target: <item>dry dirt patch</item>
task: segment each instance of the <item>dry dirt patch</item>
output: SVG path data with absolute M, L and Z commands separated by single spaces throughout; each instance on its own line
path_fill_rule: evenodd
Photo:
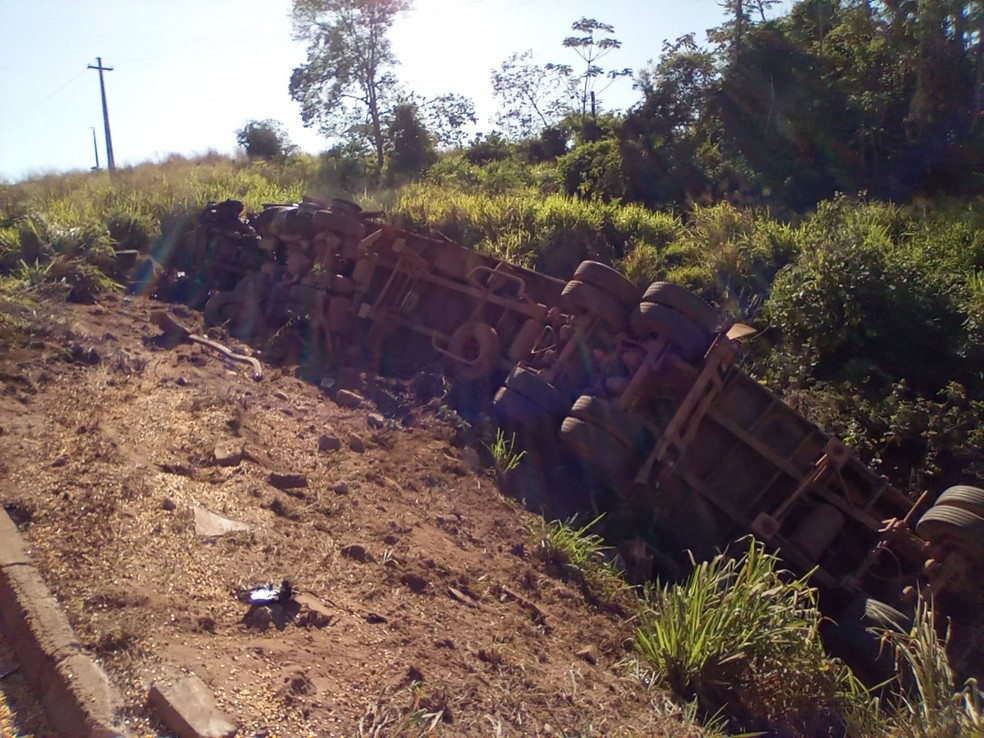
M 0 359 L 0 497 L 31 545 L 36 561 L 86 647 L 101 660 L 126 695 L 131 727 L 155 735 L 161 728 L 145 705 L 149 684 L 173 670 L 191 671 L 210 685 L 220 706 L 245 727 L 242 735 L 629 735 L 680 734 L 680 726 L 657 716 L 651 696 L 629 672 L 632 630 L 615 615 L 588 605 L 577 587 L 551 576 L 530 554 L 523 510 L 500 494 L 486 472 L 472 470 L 446 425 L 420 408 L 396 420 L 371 407 L 342 408 L 285 369 L 267 368 L 262 382 L 251 381 L 248 370 L 196 345 L 157 346 L 149 301 L 125 299 L 88 307 L 66 307 L 65 325 Z M 301 593 L 300 606 L 287 613 L 250 607 L 240 597 L 252 586 L 286 579 Z M 196 508 L 247 525 L 248 529 L 208 539 L 196 533 Z

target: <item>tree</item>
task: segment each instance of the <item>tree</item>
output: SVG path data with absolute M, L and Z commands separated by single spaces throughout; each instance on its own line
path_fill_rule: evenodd
M 597 64 L 600 59 L 621 47 L 621 42 L 611 36 L 614 32 L 614 27 L 594 19 L 584 17 L 572 24 L 572 29 L 580 35 L 566 37 L 563 41 L 563 46 L 573 50 L 584 62 L 584 70 L 576 75 L 570 65 L 547 65 L 553 67 L 569 81 L 569 88 L 576 103 L 574 109 L 580 116 L 582 124 L 586 120 L 589 109 L 593 120 L 596 115 L 596 96 L 608 88 L 617 78 L 629 76 L 633 73 L 629 68 L 605 70 Z M 601 78 L 609 81 L 602 88 L 596 89 Z M 600 38 L 595 35 L 606 34 Z
M 729 19 L 719 27 L 708 31 L 709 39 L 725 46 L 729 49 L 731 63 L 736 64 L 742 51 L 744 38 L 751 23 L 750 11 L 754 9 L 758 11 L 762 23 L 766 22 L 766 9 L 778 3 L 780 0 L 718 0 L 718 5 L 728 13 Z
M 713 55 L 696 44 L 692 34 L 664 44 L 660 61 L 639 73 L 637 86 L 643 94 L 643 100 L 628 112 L 618 130 L 628 197 L 652 206 L 685 208 L 689 202 L 704 199 L 714 185 L 707 171 L 715 163 L 705 161 L 714 150 L 717 121 L 711 110 L 711 102 L 718 82 Z
M 375 167 L 377 176 L 382 172 L 385 146 L 384 115 L 395 94 L 397 81 L 392 69 L 396 63 L 387 34 L 399 13 L 409 10 L 413 0 L 294 0 L 292 14 L 294 39 L 307 42 L 307 62 L 293 70 L 290 82 L 290 95 L 301 107 L 302 120 L 306 126 L 316 126 L 327 136 L 364 140 L 375 154 Z
M 544 128 L 556 125 L 569 109 L 563 94 L 566 83 L 562 68 L 555 65 L 541 65 L 534 63 L 532 51 L 512 53 L 491 76 L 493 93 L 502 106 L 493 122 L 512 138 L 529 138 Z
M 280 122 L 272 119 L 259 120 L 251 120 L 246 123 L 243 128 L 236 131 L 237 142 L 239 146 L 243 148 L 248 158 L 253 159 L 280 160 L 292 154 L 298 148 L 290 142 L 288 136 Z
M 386 170 L 387 178 L 391 183 L 400 178 L 419 174 L 428 168 L 437 158 L 432 139 L 420 119 L 417 106 L 411 102 L 404 102 L 397 105 L 389 122 L 387 133 L 387 151 L 388 155 Z
M 418 115 L 439 146 L 452 147 L 462 147 L 466 137 L 464 127 L 469 123 L 477 123 L 474 103 L 471 99 L 455 93 L 446 93 L 432 98 L 421 99 L 416 105 Z

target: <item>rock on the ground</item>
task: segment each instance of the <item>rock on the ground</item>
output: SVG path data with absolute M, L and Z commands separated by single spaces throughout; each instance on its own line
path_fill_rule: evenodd
M 412 591 L 417 594 L 422 594 L 428 589 L 429 583 L 427 579 L 418 573 L 412 572 L 406 572 L 401 576 L 400 581 Z
M 294 599 L 300 607 L 300 611 L 296 622 L 300 626 L 308 626 L 316 628 L 323 628 L 330 624 L 334 616 L 332 612 L 317 598 L 312 595 L 303 593 L 295 595 Z
M 274 621 L 274 616 L 272 607 L 268 605 L 259 605 L 251 608 L 244 620 L 248 627 L 256 628 L 266 631 Z
M 340 406 L 344 408 L 353 409 L 360 407 L 364 403 L 364 398 L 356 392 L 342 389 L 335 394 L 334 401 Z
M 216 444 L 214 451 L 214 458 L 217 465 L 222 466 L 236 466 L 242 461 L 244 453 L 244 447 L 242 442 L 237 440 L 228 440 Z
M 360 453 L 364 453 L 366 449 L 365 441 L 358 435 L 353 433 L 349 437 L 349 447 L 353 452 Z
M 597 665 L 598 661 L 598 652 L 596 646 L 588 644 L 576 651 L 575 655 L 579 658 L 593 665 Z
M 367 425 L 373 429 L 382 429 L 385 425 L 385 418 L 381 415 L 377 413 L 371 413 L 367 415 Z
M 291 473 L 271 472 L 269 475 L 269 481 L 271 485 L 278 489 L 285 490 L 289 489 L 304 488 L 309 484 L 307 476 L 296 473 Z
M 341 449 L 342 445 L 341 439 L 335 434 L 330 432 L 326 432 L 320 436 L 318 444 L 319 450 L 323 452 L 334 451 Z
M 194 521 L 196 534 L 203 537 L 216 537 L 239 531 L 249 530 L 249 526 L 244 523 L 228 519 L 201 507 L 194 507 Z
M 219 710 L 210 691 L 201 679 L 193 675 L 182 675 L 177 677 L 156 682 L 152 686 L 150 692 L 150 702 L 155 707 L 163 722 L 181 738 L 231 738 L 239 728 L 226 715 Z
M 374 559 L 371 554 L 365 546 L 361 544 L 356 543 L 347 545 L 341 548 L 340 553 L 344 556 L 363 563 L 372 562 Z
M 339 495 L 344 495 L 349 493 L 350 487 L 348 483 L 343 481 L 339 481 L 334 484 L 332 488 L 335 493 Z

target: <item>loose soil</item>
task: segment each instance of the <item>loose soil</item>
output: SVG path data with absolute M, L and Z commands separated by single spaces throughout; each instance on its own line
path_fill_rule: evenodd
M 379 387 L 374 395 L 395 402 L 344 409 L 290 368 L 265 367 L 264 379 L 253 382 L 249 369 L 196 344 L 160 345 L 150 314 L 163 306 L 140 298 L 109 298 L 96 306 L 59 305 L 58 316 L 26 345 L 8 348 L 0 359 L 0 499 L 30 544 L 35 560 L 87 649 L 101 662 L 124 693 L 129 727 L 137 734 L 167 735 L 146 703 L 150 683 L 173 672 L 193 672 L 208 684 L 222 709 L 243 726 L 242 736 L 471 735 L 687 735 L 674 707 L 641 684 L 633 658 L 631 625 L 618 613 L 587 600 L 583 591 L 539 560 L 527 525 L 532 515 L 500 492 L 488 470 L 474 468 L 474 453 L 456 444 L 456 429 L 437 400 L 421 407 L 404 404 L 397 386 Z M 241 600 L 250 588 L 287 579 L 299 594 L 296 605 L 257 611 Z M 195 533 L 196 506 L 249 526 L 247 530 L 210 538 Z M 271 474 L 302 475 L 307 486 L 289 486 Z M 177 309 L 182 321 L 201 331 L 200 316 Z M 45 729 L 22 721 L 23 732 Z

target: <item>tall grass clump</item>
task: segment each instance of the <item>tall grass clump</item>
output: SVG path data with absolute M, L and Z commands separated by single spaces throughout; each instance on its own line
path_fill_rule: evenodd
M 757 315 L 765 298 L 769 295 L 774 277 L 781 268 L 793 261 L 799 250 L 796 232 L 792 227 L 753 210 L 740 209 L 726 202 L 708 206 L 693 206 L 677 238 L 662 251 L 662 279 L 679 283 L 698 293 L 709 302 L 720 306 L 739 319 L 751 319 Z
M 121 168 L 113 172 L 74 173 L 48 176 L 0 188 L 0 275 L 20 274 L 69 285 L 68 299 L 88 302 L 101 292 L 117 289 L 123 275 L 118 273 L 117 250 L 151 251 L 167 230 L 172 243 L 207 202 L 234 198 L 242 200 L 248 210 L 259 211 L 265 202 L 299 202 L 308 190 L 310 167 L 243 163 L 215 155 L 190 160 L 175 156 L 165 162 Z
M 894 712 L 885 734 L 902 738 L 981 738 L 984 734 L 984 699 L 975 679 L 970 679 L 959 689 L 946 653 L 946 640 L 938 638 L 934 625 L 936 619 L 931 601 L 920 597 L 911 629 L 908 633 L 886 632 L 883 637 L 895 650 L 900 683 Z
M 838 724 L 841 706 L 865 693 L 845 665 L 827 658 L 820 639 L 816 594 L 804 578 L 790 579 L 779 570 L 777 557 L 765 552 L 761 544 L 749 538 L 747 550 L 739 556 L 720 555 L 696 565 L 690 576 L 680 584 L 658 584 L 647 590 L 638 621 L 635 647 L 652 671 L 652 682 L 668 686 L 685 699 L 697 699 L 711 714 L 722 709 L 745 729 L 779 729 L 811 735 Z
M 596 602 L 612 605 L 627 591 L 627 585 L 608 555 L 609 547 L 605 545 L 603 538 L 593 531 L 602 518 L 599 516 L 584 524 L 579 524 L 574 517 L 566 520 L 545 521 L 536 517 L 528 526 L 538 556 L 562 576 L 576 581 L 588 597 Z
M 401 190 L 392 212 L 409 227 L 436 231 L 457 242 L 539 270 L 560 278 L 569 278 L 582 260 L 591 259 L 611 264 L 640 249 L 660 249 L 675 238 L 681 224 L 675 217 L 652 212 L 638 206 L 580 200 L 556 194 L 544 195 L 534 190 L 518 188 L 503 193 L 463 192 L 430 183 L 409 186 Z

